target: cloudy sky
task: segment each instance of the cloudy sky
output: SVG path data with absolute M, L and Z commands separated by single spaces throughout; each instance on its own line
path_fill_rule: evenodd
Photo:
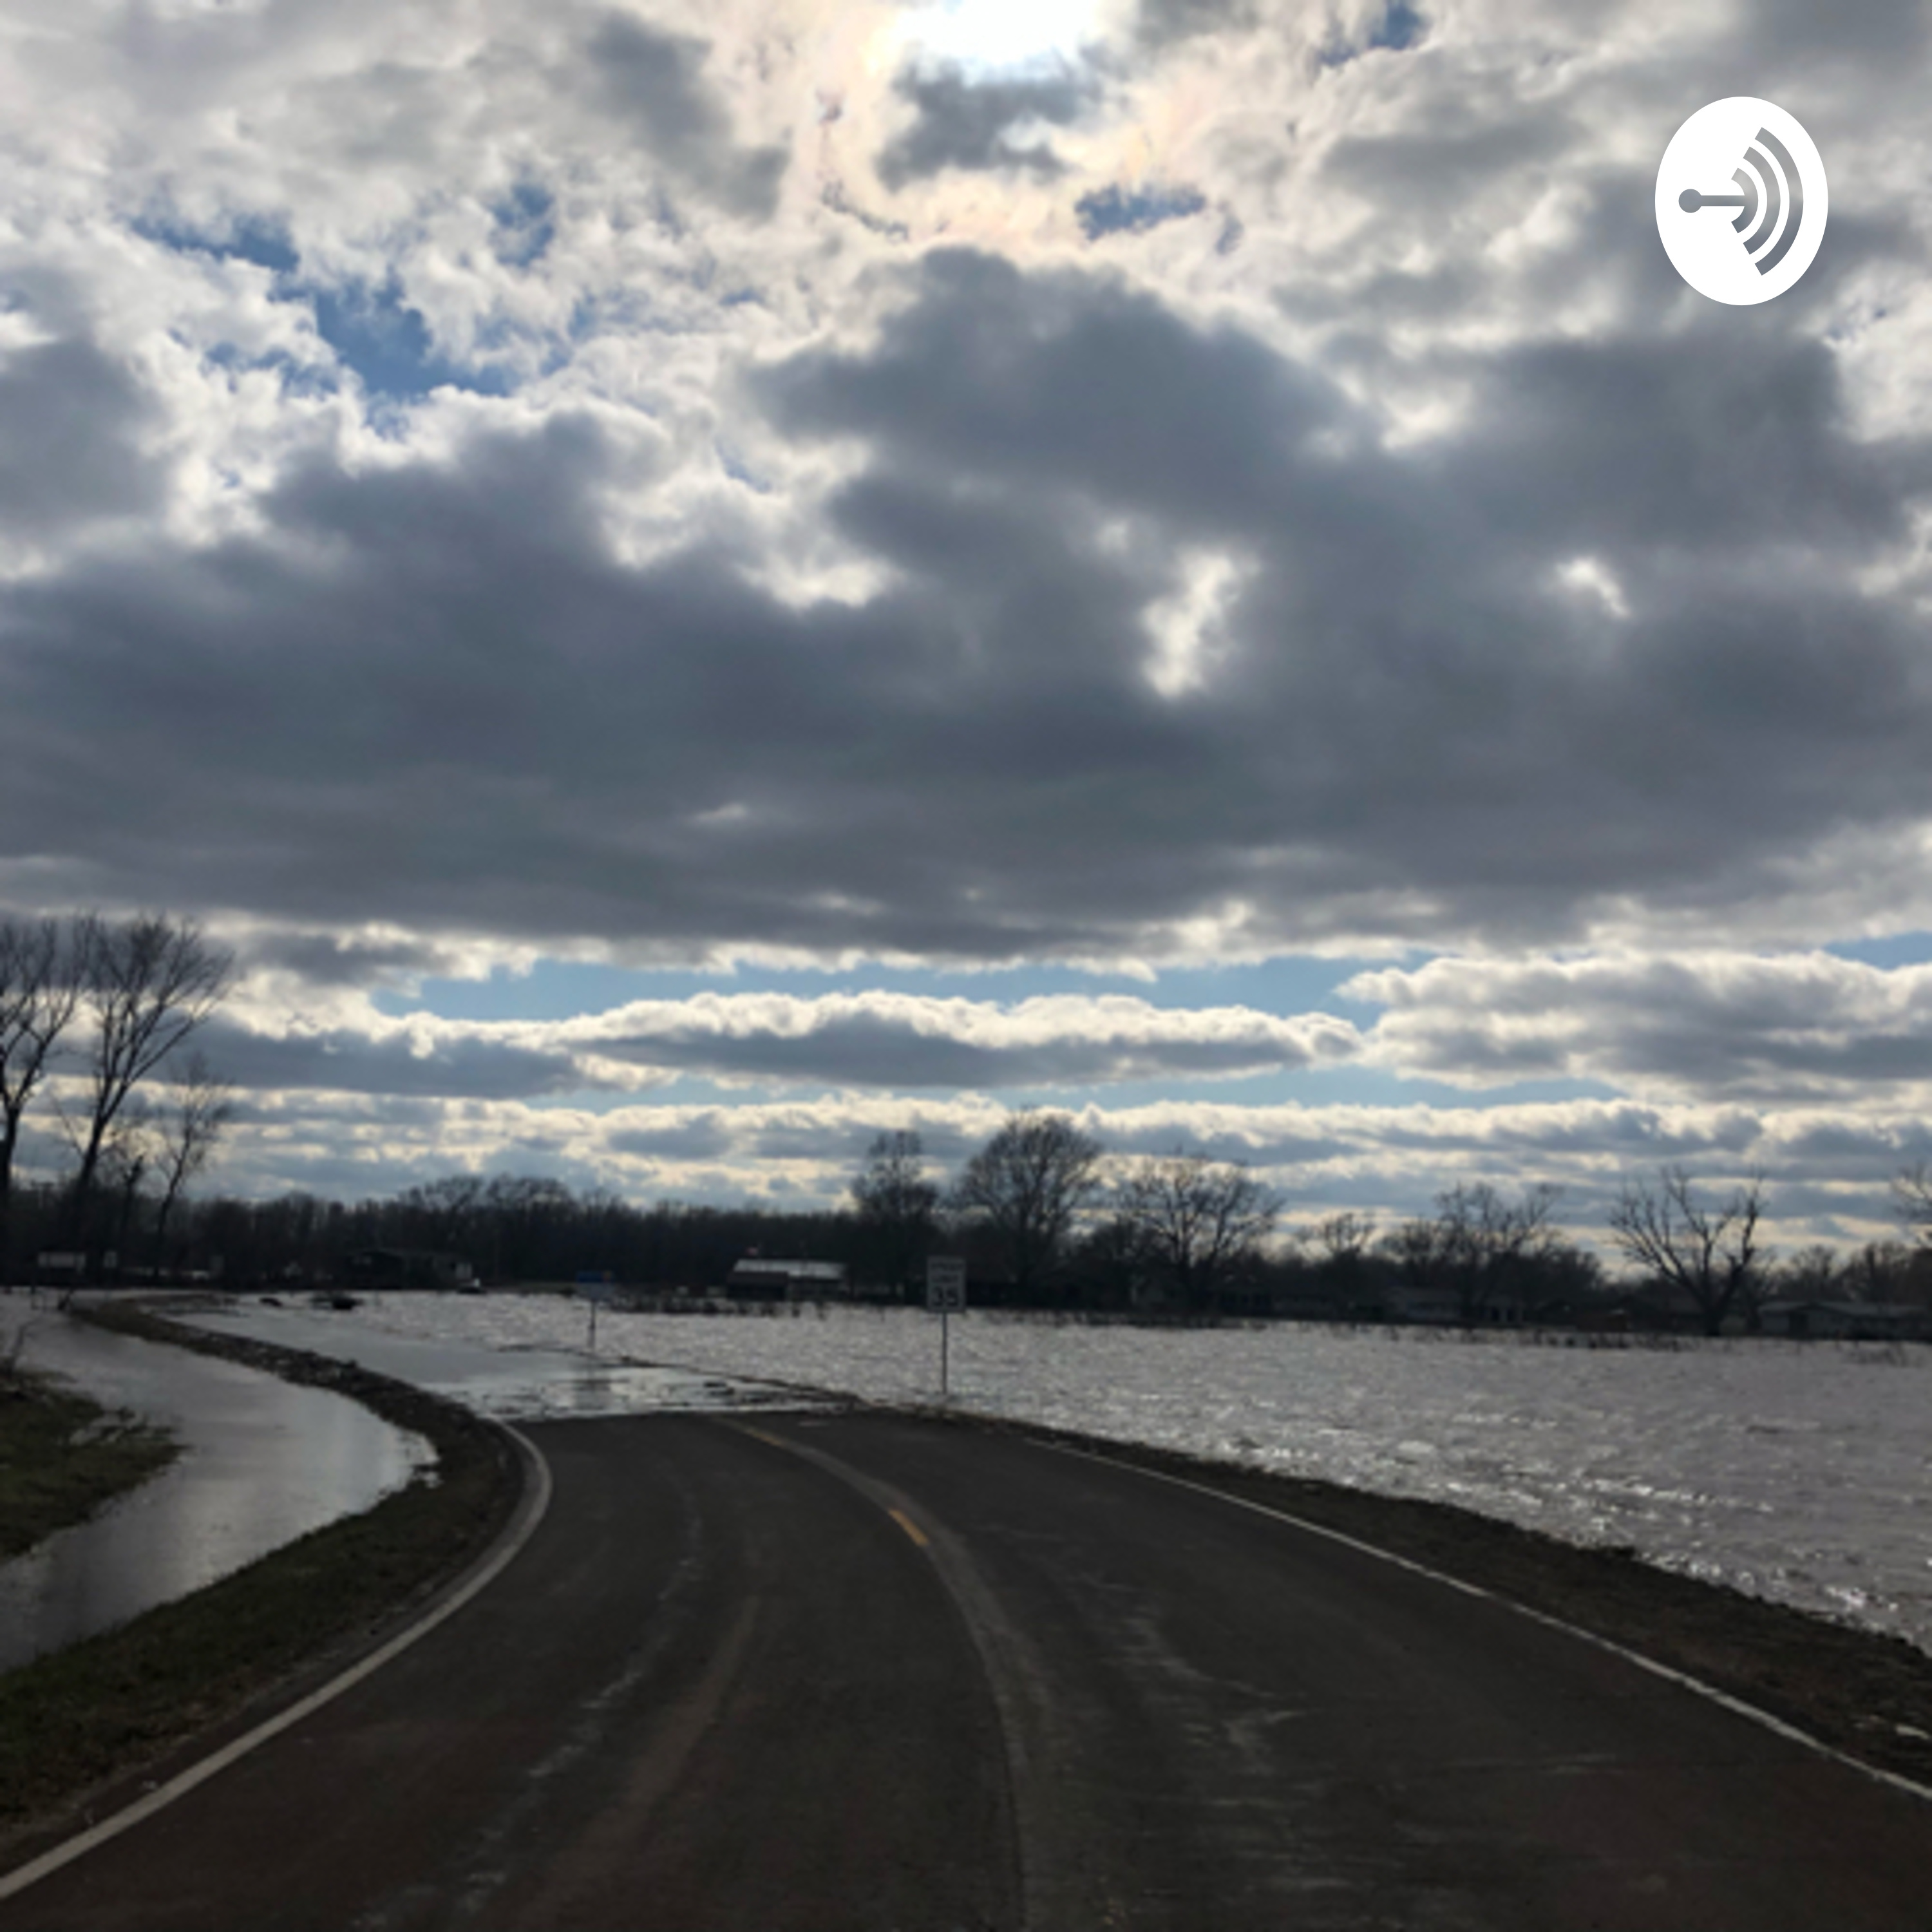
M 0 58 L 0 905 L 191 914 L 238 947 L 247 978 L 208 1044 L 246 1103 L 224 1184 L 359 1196 L 461 1168 L 551 1174 L 637 1197 L 830 1200 L 874 1131 L 910 1126 L 950 1162 L 1022 1103 L 1066 1106 L 1121 1150 L 1202 1145 L 1269 1169 L 1297 1211 L 1415 1207 L 1456 1180 L 1554 1180 L 1582 1229 L 1622 1179 L 1681 1159 L 1714 1179 L 1762 1170 L 1785 1240 L 1884 1232 L 1888 1176 L 1932 1148 L 1932 17 L 1912 4 L 1517 0 L 6 0 Z M 1677 280 L 1652 212 L 1658 159 L 1690 112 L 1737 93 L 1772 98 L 1805 123 L 1830 171 L 1831 227 L 1806 278 L 1761 307 L 1722 308 Z

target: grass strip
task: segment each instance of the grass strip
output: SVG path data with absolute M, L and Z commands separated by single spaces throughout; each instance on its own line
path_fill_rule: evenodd
M 122 1412 L 113 1414 L 78 1391 L 57 1384 L 38 1373 L 15 1369 L 0 1373 L 0 1559 L 20 1555 L 58 1530 L 86 1520 L 107 1501 L 142 1482 L 175 1458 L 179 1448 L 167 1432 Z
M 1660 1568 L 1629 1549 L 1576 1545 L 1449 1504 L 1391 1496 L 1036 1425 L 952 1412 L 961 1426 L 1020 1434 L 1182 1478 L 1340 1532 L 1591 1632 L 1743 1700 L 1859 1760 L 1932 1786 L 1932 1656 L 1909 1642 Z
M 138 1773 L 194 1738 L 326 1675 L 369 1648 L 484 1549 L 509 1518 L 521 1481 L 512 1447 L 502 1433 L 458 1406 L 364 1369 L 245 1340 L 185 1329 L 136 1308 L 89 1309 L 84 1317 L 118 1331 L 246 1362 L 300 1382 L 334 1388 L 433 1443 L 438 1467 L 362 1514 L 316 1530 L 204 1589 L 0 1677 L 0 1840 L 10 1864 L 72 1815 L 104 1787 Z

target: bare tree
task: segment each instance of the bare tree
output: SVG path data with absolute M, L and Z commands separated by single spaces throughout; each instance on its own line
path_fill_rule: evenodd
M 1894 1214 L 1907 1229 L 1920 1243 L 1932 1245 L 1932 1166 L 1922 1159 L 1894 1177 L 1892 1184 Z
M 233 956 L 206 938 L 196 924 L 144 914 L 120 924 L 91 920 L 77 922 L 75 939 L 83 961 L 83 997 L 94 1025 L 87 1079 L 87 1112 L 78 1126 L 79 1165 L 73 1187 L 72 1224 L 75 1246 L 82 1246 L 87 1212 L 104 1144 L 134 1089 L 211 1016 L 229 990 L 233 973 Z
M 174 1082 L 170 1099 L 152 1129 L 158 1143 L 157 1166 L 161 1190 L 157 1208 L 154 1244 L 154 1264 L 158 1275 L 165 1266 L 167 1229 L 174 1210 L 185 1187 L 208 1166 L 235 1112 L 231 1087 L 214 1076 L 205 1057 L 199 1051 L 190 1055 Z
M 1612 1236 L 1628 1259 L 1657 1279 L 1683 1292 L 1694 1304 L 1706 1334 L 1716 1336 L 1734 1307 L 1754 1308 L 1762 1262 L 1756 1240 L 1762 1209 L 1762 1180 L 1754 1175 L 1720 1207 L 1707 1207 L 1699 1200 L 1690 1174 L 1681 1166 L 1662 1168 L 1656 1192 L 1646 1183 L 1627 1184 L 1608 1218 Z
M 1490 1184 L 1459 1184 L 1437 1196 L 1438 1252 L 1442 1264 L 1457 1294 L 1460 1319 L 1466 1325 L 1476 1322 L 1487 1298 L 1520 1292 L 1530 1264 L 1545 1255 L 1558 1239 L 1551 1221 L 1559 1190 L 1547 1183 L 1526 1186 L 1520 1200 L 1510 1202 Z
M 1255 1178 L 1244 1163 L 1213 1160 L 1204 1154 L 1177 1150 L 1171 1156 L 1145 1158 L 1130 1168 L 1118 1192 L 1121 1216 L 1135 1232 L 1143 1251 L 1189 1308 L 1204 1308 L 1232 1274 L 1252 1259 L 1278 1218 L 1281 1202 L 1275 1190 Z
M 1840 1290 L 1842 1271 L 1838 1252 L 1827 1244 L 1814 1244 L 1801 1249 L 1786 1258 L 1775 1270 L 1774 1286 L 1779 1291 L 1796 1300 L 1810 1301 L 1827 1300 Z
M 850 1186 L 857 1217 L 890 1285 L 903 1293 L 911 1284 L 932 1238 L 940 1190 L 925 1177 L 922 1141 L 916 1132 L 902 1130 L 878 1133 Z
M 952 1204 L 961 1213 L 979 1219 L 994 1238 L 1018 1296 L 1024 1300 L 1051 1276 L 1075 1218 L 1098 1191 L 1102 1144 L 1064 1115 L 1030 1110 L 1016 1114 L 970 1160 L 952 1191 Z
M 1353 1315 L 1363 1303 L 1366 1270 L 1365 1258 L 1375 1244 L 1378 1228 L 1374 1215 L 1346 1210 L 1328 1216 L 1315 1225 L 1305 1237 L 1322 1252 L 1321 1269 L 1345 1310 Z
M 1358 1265 L 1375 1242 L 1378 1227 L 1374 1214 L 1346 1210 L 1329 1215 L 1307 1231 L 1307 1238 L 1321 1250 L 1324 1262 L 1330 1266 Z
M 1932 1249 L 1898 1240 L 1869 1241 L 1841 1262 L 1837 1280 L 1840 1291 L 1858 1300 L 1876 1304 L 1908 1302 L 1932 1306 Z
M 137 1099 L 122 1111 L 103 1142 L 98 1172 L 112 1209 L 112 1246 L 115 1269 L 124 1269 L 128 1264 L 135 1216 L 142 1186 L 155 1160 L 158 1146 L 146 1108 Z
M 10 1256 L 10 1210 L 14 1166 L 23 1118 L 79 1006 L 82 984 L 71 936 L 56 920 L 0 920 L 0 1280 L 8 1277 Z
M 1520 1198 L 1511 1202 L 1488 1183 L 1460 1184 L 1437 1195 L 1436 1216 L 1402 1222 L 1380 1245 L 1410 1282 L 1454 1294 L 1458 1321 L 1474 1325 L 1486 1310 L 1508 1302 L 1520 1307 L 1539 1286 L 1546 1291 L 1573 1284 L 1576 1276 L 1576 1251 L 1553 1224 L 1553 1211 L 1561 1190 L 1546 1183 L 1526 1186 Z

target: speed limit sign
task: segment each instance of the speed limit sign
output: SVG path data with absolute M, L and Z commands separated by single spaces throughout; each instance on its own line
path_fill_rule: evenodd
M 967 1306 L 967 1264 L 963 1257 L 929 1256 L 927 1264 L 927 1306 L 929 1310 L 944 1312 L 964 1312 Z

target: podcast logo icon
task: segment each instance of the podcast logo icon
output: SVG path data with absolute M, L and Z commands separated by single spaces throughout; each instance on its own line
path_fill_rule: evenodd
M 1732 97 L 1706 105 L 1682 124 L 1665 151 L 1657 178 L 1654 208 L 1660 236 L 1674 267 L 1687 283 L 1710 298 L 1733 306 L 1767 302 L 1794 285 L 1810 266 L 1821 242 L 1828 212 L 1828 194 L 1822 158 L 1803 126 L 1781 107 L 1753 97 Z

